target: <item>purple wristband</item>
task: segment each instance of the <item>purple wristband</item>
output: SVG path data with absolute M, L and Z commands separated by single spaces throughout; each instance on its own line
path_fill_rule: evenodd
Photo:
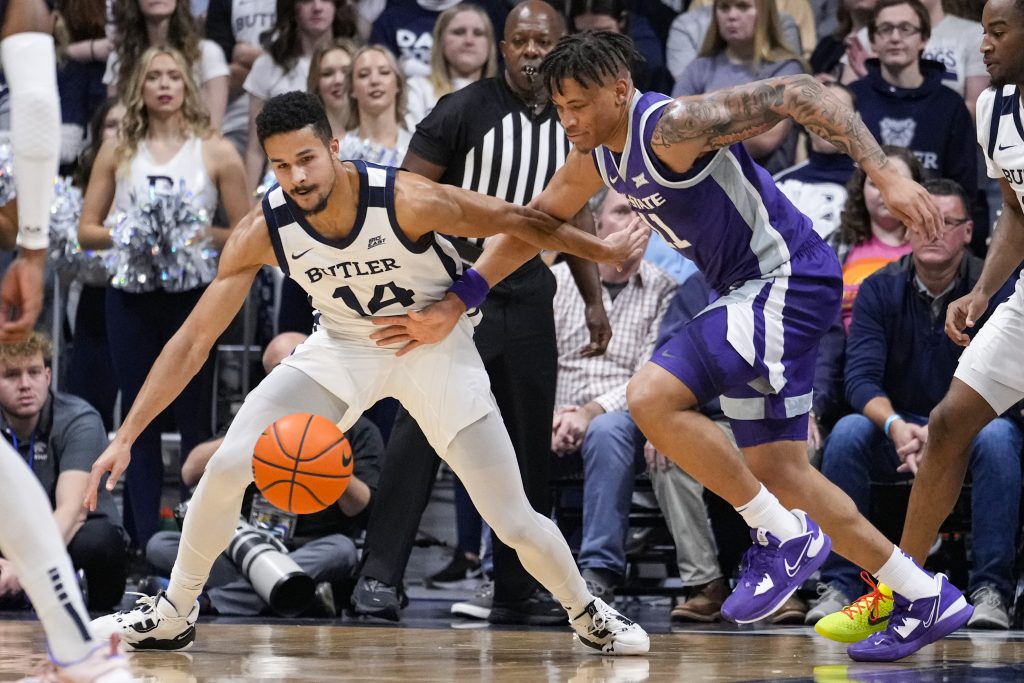
M 474 269 L 469 268 L 462 275 L 448 290 L 459 298 L 465 305 L 467 310 L 477 308 L 483 303 L 490 289 L 485 279 Z

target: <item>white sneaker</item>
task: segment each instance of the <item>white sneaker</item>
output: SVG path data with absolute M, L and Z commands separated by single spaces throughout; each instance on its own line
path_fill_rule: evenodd
M 650 645 L 649 636 L 641 627 L 623 616 L 599 598 L 595 598 L 582 613 L 569 621 L 575 631 L 574 640 L 579 649 L 591 654 L 620 655 L 636 655 L 648 653 Z
M 83 660 L 73 665 L 61 666 L 47 661 L 35 675 L 23 679 L 18 683 L 134 683 L 140 680 L 132 675 L 126 659 L 119 649 L 119 636 L 115 634 L 110 639 L 109 645 L 105 644 L 98 647 Z
M 133 608 L 98 618 L 91 622 L 90 628 L 97 637 L 108 637 L 112 634 L 120 635 L 124 648 L 130 650 L 158 650 L 162 651 L 183 650 L 191 647 L 195 639 L 195 624 L 199 614 L 199 605 L 197 601 L 186 616 L 179 616 L 174 606 L 166 597 L 162 590 L 156 597 L 141 595 Z

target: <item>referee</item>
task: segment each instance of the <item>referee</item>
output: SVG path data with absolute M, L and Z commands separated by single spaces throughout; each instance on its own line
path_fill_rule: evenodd
M 539 193 L 567 157 L 570 146 L 538 73 L 539 63 L 565 32 L 563 18 L 543 0 L 526 0 L 509 11 L 501 46 L 506 68 L 503 74 L 478 81 L 442 98 L 417 128 L 402 167 L 432 179 L 524 205 Z M 546 515 L 550 510 L 549 471 L 551 426 L 554 410 L 557 358 L 552 302 L 557 285 L 549 269 L 537 256 L 493 289 L 482 306 L 483 318 L 474 336 L 489 375 L 493 392 L 514 445 L 527 495 L 535 510 Z M 440 460 L 406 411 L 399 410 L 383 461 L 377 501 L 368 523 L 364 552 L 365 560 L 352 600 L 354 614 L 399 620 L 399 587 Z M 494 623 L 543 624 L 565 622 L 565 610 L 545 594 L 520 564 L 515 552 L 494 537 L 494 605 L 482 605 L 478 615 Z M 584 353 L 601 353 L 611 337 L 595 264 L 569 261 L 587 308 L 592 342 Z M 470 266 L 482 252 L 482 240 L 452 239 L 465 263 Z M 585 223 L 593 229 L 589 214 Z

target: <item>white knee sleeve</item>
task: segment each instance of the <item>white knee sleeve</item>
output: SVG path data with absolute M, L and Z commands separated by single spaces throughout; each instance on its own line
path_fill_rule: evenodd
M 58 170 L 61 137 L 59 100 L 56 82 L 54 44 L 51 36 L 41 33 L 18 33 L 0 42 L 4 71 L 10 90 L 11 114 L 11 139 L 14 161 L 19 220 L 18 246 L 29 249 L 42 249 L 48 246 L 49 213 L 54 195 L 54 183 Z

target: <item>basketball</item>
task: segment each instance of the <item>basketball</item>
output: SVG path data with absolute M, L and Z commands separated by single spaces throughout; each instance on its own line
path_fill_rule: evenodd
M 351 445 L 341 430 L 331 421 L 318 415 L 297 413 L 279 419 L 267 427 L 259 437 L 254 450 L 252 463 L 255 482 L 264 497 L 278 508 L 296 514 L 310 514 L 322 510 L 336 502 L 346 490 L 351 478 L 353 467 L 353 457 Z

